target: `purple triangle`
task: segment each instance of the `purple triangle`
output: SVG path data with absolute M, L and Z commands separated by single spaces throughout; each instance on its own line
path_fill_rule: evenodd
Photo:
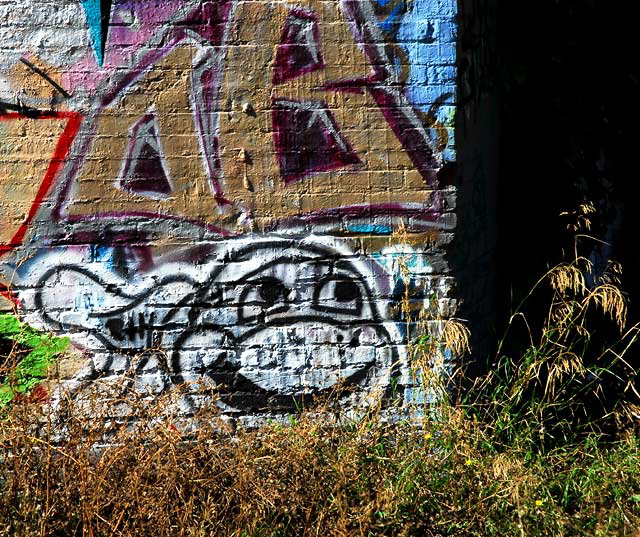
M 286 20 L 282 31 L 281 40 L 276 53 L 273 71 L 273 84 L 280 84 L 309 72 L 324 68 L 325 66 L 320 45 L 320 37 L 318 24 L 316 16 L 311 12 L 299 8 L 291 11 Z
M 157 122 L 155 114 L 147 114 L 131 128 L 131 132 L 128 152 L 122 174 L 119 182 L 122 189 L 135 194 L 151 197 L 165 197 L 171 194 L 173 189 L 167 172 L 157 128 Z
M 313 101 L 302 102 L 278 100 L 274 100 L 272 112 L 274 139 L 281 176 L 285 183 L 291 183 L 313 174 L 362 164 L 361 160 L 348 142 L 341 133 L 333 115 L 325 103 Z

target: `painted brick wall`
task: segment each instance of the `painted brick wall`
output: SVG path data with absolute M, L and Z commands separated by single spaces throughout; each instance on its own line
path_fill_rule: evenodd
M 344 404 L 361 405 L 378 390 L 410 400 L 417 397 L 409 372 L 407 321 L 400 302 L 408 284 L 412 313 L 437 305 L 442 317 L 455 315 L 458 299 L 447 251 L 456 233 L 456 194 L 451 165 L 455 160 L 456 0 L 300 0 L 296 1 L 192 0 L 0 0 L 0 284 L 27 323 L 69 337 L 83 355 L 66 383 L 79 398 L 98 380 L 157 396 L 183 383 L 206 382 L 220 393 L 223 411 L 251 423 L 285 412 L 342 382 L 359 388 L 344 391 Z M 180 409 L 188 414 L 202 404 L 202 395 L 186 392 Z

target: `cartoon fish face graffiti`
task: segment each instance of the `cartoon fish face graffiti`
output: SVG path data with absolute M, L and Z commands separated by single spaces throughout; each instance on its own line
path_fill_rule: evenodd
M 361 259 L 335 239 L 311 236 L 300 239 L 261 236 L 230 240 L 220 243 L 215 258 L 198 265 L 182 264 L 165 265 L 145 276 L 146 286 L 137 281 L 117 281 L 111 273 L 94 273 L 79 264 L 60 264 L 41 273 L 36 289 L 23 294 L 26 306 L 32 308 L 32 317 L 51 330 L 74 332 L 91 347 L 94 357 L 89 379 L 117 377 L 133 369 L 139 387 L 162 392 L 180 384 L 195 383 L 204 378 L 211 380 L 225 405 L 238 411 L 289 410 L 331 390 L 341 390 L 341 397 L 355 403 L 376 394 L 388 397 L 393 386 L 398 397 L 406 379 L 406 350 L 394 323 L 386 318 L 388 281 L 376 262 Z M 56 291 L 61 285 L 72 290 L 63 304 Z
M 295 241 L 272 238 L 260 241 L 241 241 L 225 254 L 226 262 L 210 277 L 211 285 L 204 287 L 205 293 L 197 301 L 202 304 L 195 326 L 186 330 L 176 343 L 174 358 L 175 369 L 188 370 L 181 363 L 196 363 L 207 355 L 208 365 L 202 368 L 224 391 L 223 400 L 228 400 L 232 406 L 255 409 L 266 406 L 284 408 L 292 406 L 295 400 L 327 392 L 339 385 L 345 394 L 357 386 L 365 386 L 369 394 L 376 390 L 382 395 L 398 382 L 402 370 L 404 351 L 400 349 L 401 339 L 393 324 L 384 319 L 385 297 L 380 297 L 378 283 L 367 263 L 348 253 L 329 246 L 318 238 Z M 218 346 L 222 340 L 228 346 L 223 350 Z
M 0 161 L 0 193 L 31 195 L 31 203 L 9 204 L 11 226 L 0 232 L 0 256 L 17 275 L 1 279 L 12 281 L 27 317 L 46 329 L 71 335 L 74 343 L 86 350 L 89 366 L 75 377 L 83 390 L 84 380 L 132 378 L 128 387 L 157 394 L 203 379 L 209 380 L 229 412 L 257 413 L 269 408 L 286 411 L 335 389 L 355 406 L 375 393 L 400 395 L 408 381 L 406 350 L 399 329 L 388 316 L 389 276 L 370 256 L 355 253 L 353 243 L 327 236 L 360 235 L 410 222 L 413 231 L 436 232 L 453 227 L 452 214 L 436 178 L 443 159 L 424 116 L 407 100 L 398 65 L 389 54 L 384 26 L 407 6 L 399 0 L 317 0 L 245 2 L 237 0 L 188 0 L 155 2 L 98 0 L 75 5 L 89 30 L 81 46 L 41 59 L 30 53 L 19 58 L 5 80 L 17 99 L 9 115 L 0 106 L 3 134 L 21 150 L 27 125 L 46 158 L 26 158 L 34 172 L 21 177 L 12 152 L 8 172 Z M 121 261 L 133 252 L 141 257 L 136 267 Z M 112 251 L 110 258 L 94 259 L 93 250 Z M 189 394 L 184 403 L 193 410 L 199 405 Z M 174 244 L 176 255 L 165 255 Z

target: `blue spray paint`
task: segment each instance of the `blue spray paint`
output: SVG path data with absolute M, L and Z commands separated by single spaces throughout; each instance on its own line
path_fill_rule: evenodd
M 376 235 L 390 235 L 393 230 L 391 226 L 376 224 L 365 224 L 361 225 L 349 225 L 347 229 L 349 232 L 356 233 Z
M 103 66 L 108 27 L 110 17 L 112 0 L 81 0 L 85 13 L 86 18 L 95 55 L 99 66 Z
M 435 102 L 445 101 L 436 112 L 436 120 L 447 128 L 449 136 L 448 144 L 444 151 L 444 160 L 449 161 L 455 160 L 454 132 L 453 131 L 455 115 L 454 99 L 456 94 L 456 40 L 457 26 L 455 20 L 457 12 L 456 0 L 413 0 L 408 6 L 408 10 L 402 18 L 396 38 L 406 53 L 410 67 L 409 79 L 407 83 L 407 96 L 413 104 L 425 112 L 429 111 Z
M 384 21 L 378 23 L 379 28 L 386 33 L 391 32 L 393 29 L 394 23 L 398 22 L 399 19 L 402 14 L 405 4 L 404 2 L 399 2 L 398 4 Z M 390 0 L 377 0 L 377 3 L 383 7 L 388 4 Z

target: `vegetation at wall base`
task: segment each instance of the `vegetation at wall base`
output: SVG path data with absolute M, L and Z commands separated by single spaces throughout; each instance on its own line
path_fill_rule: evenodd
M 356 418 L 346 414 L 330 397 L 313 407 L 254 431 L 229 426 L 214 403 L 188 418 L 174 413 L 177 392 L 155 398 L 120 391 L 81 401 L 60 394 L 50 405 L 19 398 L 7 406 L 0 428 L 0 536 L 33 535 L 302 536 L 338 535 L 371 536 L 529 536 L 640 535 L 640 489 L 637 370 L 633 361 L 638 327 L 625 327 L 626 301 L 616 282 L 616 269 L 599 277 L 590 273 L 590 262 L 576 253 L 573 260 L 549 271 L 531 293 L 548 293 L 550 307 L 546 319 L 527 319 L 525 303 L 515 309 L 506 334 L 486 374 L 467 383 L 461 375 L 442 381 L 442 362 L 448 349 L 463 350 L 467 332 L 455 322 L 443 321 L 435 332 L 417 334 L 409 353 L 419 373 L 440 363 L 438 376 L 424 377 L 423 383 L 441 396 L 426 408 L 400 409 L 395 420 L 374 406 Z M 446 390 L 453 379 L 465 390 Z M 453 401 L 452 392 L 465 395 Z
M 540 453 L 526 448 L 526 442 L 496 445 L 485 427 L 456 408 L 443 419 L 417 427 L 408 423 L 389 424 L 374 413 L 358 421 L 327 427 L 313 413 L 304 413 L 287 425 L 274 424 L 257 431 L 222 431 L 213 415 L 201 415 L 201 426 L 187 435 L 159 410 L 134 429 L 73 417 L 66 423 L 67 441 L 53 441 L 54 426 L 30 404 L 15 405 L 2 430 L 2 469 L 0 473 L 0 535 L 232 535 L 236 536 L 315 535 L 498 535 L 637 535 L 640 519 L 640 481 L 638 477 L 638 442 L 634 433 L 603 444 L 597 435 L 589 435 L 570 445 Z M 106 433 L 111 439 L 110 445 L 95 451 Z

